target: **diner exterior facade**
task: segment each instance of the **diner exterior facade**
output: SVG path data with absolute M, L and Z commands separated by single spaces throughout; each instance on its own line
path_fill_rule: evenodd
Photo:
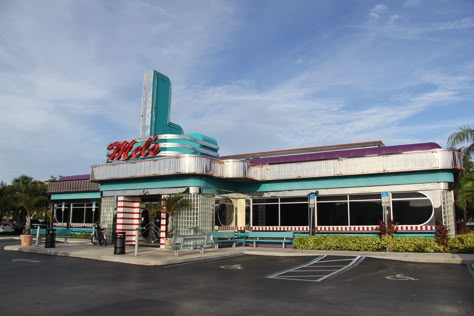
M 144 95 L 142 103 L 141 135 L 137 140 L 113 142 L 108 146 L 107 163 L 93 166 L 87 182 L 91 185 L 86 191 L 62 192 L 56 190 L 52 196 L 55 209 L 63 211 L 63 202 L 71 201 L 72 196 L 83 197 L 84 221 L 96 219 L 95 209 L 100 210 L 100 220 L 103 226 L 125 232 L 127 242 L 133 243 L 150 210 L 160 206 L 167 196 L 179 194 L 190 201 L 190 207 L 176 214 L 175 223 L 178 235 L 210 232 L 214 230 L 256 230 L 269 231 L 280 230 L 309 233 L 378 234 L 380 221 L 394 223 L 401 234 L 433 235 L 438 218 L 454 233 L 454 203 L 453 186 L 457 172 L 462 168 L 462 153 L 441 148 L 435 142 L 394 146 L 386 146 L 380 141 L 294 149 L 224 156 L 218 154 L 219 145 L 215 139 L 198 133 L 184 135 L 179 125 L 169 122 L 169 114 L 171 83 L 167 77 L 154 71 L 145 74 Z M 164 211 L 154 219 L 159 231 L 160 244 L 164 247 L 168 217 Z M 78 206 L 73 203 L 70 207 L 72 220 Z M 314 207 L 310 207 L 309 197 L 315 197 Z M 59 181 L 52 185 L 60 186 L 68 181 Z

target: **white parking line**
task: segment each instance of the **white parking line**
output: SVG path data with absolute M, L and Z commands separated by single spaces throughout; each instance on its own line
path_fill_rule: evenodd
M 316 282 L 320 282 L 345 271 L 355 266 L 362 261 L 366 257 L 360 256 L 352 256 L 348 258 L 323 260 L 328 256 L 324 255 L 317 258 L 305 264 L 295 267 L 273 274 L 266 276 L 268 278 L 277 279 L 292 280 Z M 343 265 L 339 264 L 330 265 L 326 264 L 332 262 L 337 263 L 346 262 L 348 263 Z

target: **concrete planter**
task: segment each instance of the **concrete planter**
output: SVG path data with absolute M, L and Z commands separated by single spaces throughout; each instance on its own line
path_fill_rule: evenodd
M 23 246 L 30 246 L 32 245 L 33 237 L 31 234 L 29 235 L 20 235 L 20 245 Z

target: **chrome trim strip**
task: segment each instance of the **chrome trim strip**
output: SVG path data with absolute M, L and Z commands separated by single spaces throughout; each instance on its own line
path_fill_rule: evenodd
M 93 166 L 92 170 L 91 179 L 98 181 L 102 180 L 183 174 L 203 174 L 223 178 L 247 178 L 262 181 L 289 179 L 312 178 L 390 173 L 430 170 L 448 170 L 462 167 L 462 154 L 448 150 L 434 150 L 430 151 L 380 156 L 375 156 L 319 161 L 312 161 L 301 163 L 292 163 L 268 165 L 253 165 L 245 161 L 235 160 L 220 160 L 203 156 L 187 154 L 181 154 L 177 156 L 122 162 L 117 162 Z
M 160 135 L 156 135 L 158 136 L 158 140 L 160 139 L 164 139 L 185 140 L 194 142 L 198 144 L 218 150 L 220 146 L 201 140 L 188 136 L 184 135 L 168 134 L 162 134 Z

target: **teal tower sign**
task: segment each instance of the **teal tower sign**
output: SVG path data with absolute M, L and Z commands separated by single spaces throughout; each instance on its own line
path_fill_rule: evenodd
M 185 154 L 200 155 L 215 158 L 219 157 L 218 151 L 219 147 L 216 140 L 214 138 L 197 133 L 184 134 L 181 126 L 170 121 L 171 91 L 171 82 L 168 77 L 156 71 L 152 70 L 145 73 L 144 79 L 141 115 L 140 134 L 140 138 L 131 140 L 121 141 L 115 141 L 107 146 L 107 162 L 121 162 L 146 159 L 160 158 L 166 156 L 177 156 Z
M 140 134 L 141 138 L 145 138 L 156 135 L 165 134 L 174 134 L 181 135 L 183 134 L 183 130 L 180 125 L 170 122 L 171 90 L 171 82 L 168 77 L 156 71 L 152 70 L 145 73 L 144 78 L 142 104 Z

